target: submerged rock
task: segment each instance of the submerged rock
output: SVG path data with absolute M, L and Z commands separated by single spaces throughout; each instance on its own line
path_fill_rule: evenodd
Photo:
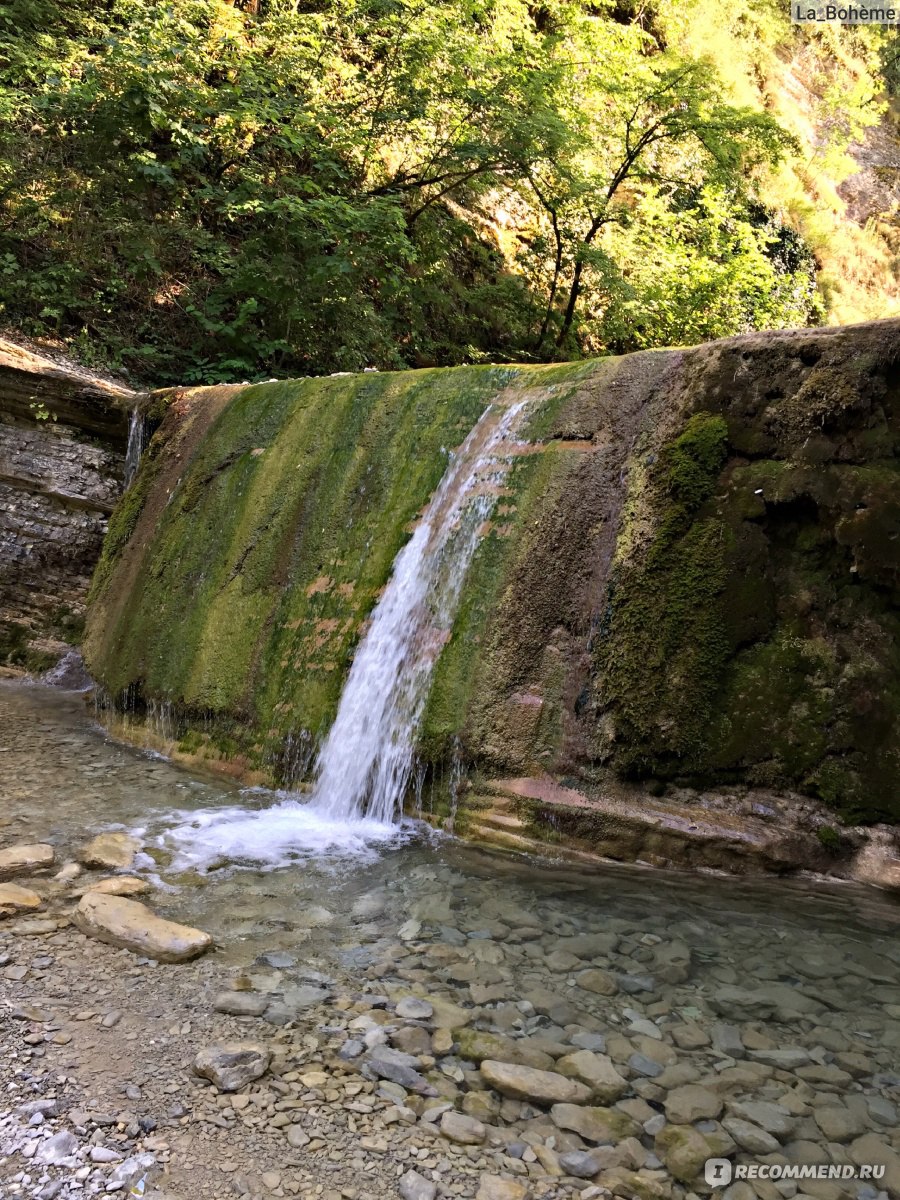
M 36 843 L 11 846 L 0 850 L 0 882 L 22 874 L 30 874 L 54 865 L 55 853 L 53 847 L 43 843 Z
M 135 857 L 140 847 L 140 842 L 131 835 L 119 832 L 107 832 L 96 836 L 78 851 L 78 860 L 86 866 L 94 868 L 115 869 L 126 869 L 132 866 Z
M 182 962 L 196 957 L 212 946 L 212 937 L 205 932 L 158 917 L 146 906 L 136 901 L 89 891 L 82 897 L 74 916 L 75 923 L 82 932 L 107 943 L 165 962 Z
M 583 1049 L 559 1059 L 556 1064 L 559 1071 L 580 1080 L 591 1089 L 592 1098 L 603 1104 L 611 1103 L 623 1095 L 628 1088 L 628 1083 L 615 1067 L 608 1056 Z
M 534 1068 L 538 1070 L 552 1070 L 554 1066 L 554 1059 L 527 1038 L 515 1039 L 479 1030 L 464 1027 L 454 1031 L 454 1039 L 458 1042 L 460 1058 L 479 1064 L 487 1059 Z
M 265 1012 L 270 1002 L 269 997 L 250 992 L 232 991 L 223 991 L 216 996 L 213 1006 L 216 1011 L 229 1015 L 259 1017 Z
M 145 894 L 152 890 L 151 884 L 145 880 L 132 876 L 117 876 L 97 881 L 89 886 L 85 891 L 117 896 L 131 896 Z
M 194 1061 L 194 1070 L 197 1075 L 209 1079 L 220 1091 L 233 1092 L 264 1075 L 268 1069 L 271 1059 L 271 1052 L 264 1045 L 254 1042 L 222 1043 L 206 1047 L 198 1053 Z
M 576 1133 L 587 1141 L 600 1145 L 609 1145 L 618 1143 L 627 1137 L 637 1137 L 640 1133 L 640 1126 L 627 1114 L 617 1109 L 602 1107 L 584 1107 L 571 1103 L 557 1103 L 552 1107 L 550 1115 L 553 1122 L 560 1129 Z
M 591 1097 L 590 1089 L 578 1081 L 553 1072 L 491 1060 L 484 1060 L 480 1067 L 482 1076 L 489 1085 L 508 1097 L 531 1101 L 544 1105 L 553 1105 L 564 1103 L 574 1105 L 586 1103 Z

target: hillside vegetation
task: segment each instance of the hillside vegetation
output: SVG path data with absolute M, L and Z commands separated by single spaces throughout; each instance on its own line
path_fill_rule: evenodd
M 62 342 L 82 358 L 160 384 L 484 361 L 541 361 L 697 341 L 747 330 L 860 319 L 899 311 L 892 213 L 862 211 L 872 197 L 858 195 L 852 220 L 837 188 L 858 169 L 847 151 L 873 128 L 890 141 L 889 100 L 896 68 L 896 35 L 871 27 L 810 29 L 790 26 L 781 0 L 753 0 L 726 21 L 713 0 L 524 3 L 520 0 L 168 0 L 11 0 L 0 12 L 0 323 Z M 892 168 L 880 166 L 881 203 L 891 207 Z

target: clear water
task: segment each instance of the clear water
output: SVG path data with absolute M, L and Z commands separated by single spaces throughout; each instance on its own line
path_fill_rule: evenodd
M 900 1041 L 900 904 L 886 894 L 862 886 L 798 880 L 715 878 L 612 864 L 585 871 L 475 848 L 414 822 L 355 830 L 309 816 L 318 841 L 296 846 L 276 836 L 267 852 L 245 837 L 245 823 L 257 813 L 276 823 L 303 819 L 304 806 L 281 795 L 190 772 L 162 758 L 116 742 L 97 725 L 84 695 L 0 680 L 0 844 L 37 840 L 51 841 L 61 862 L 92 833 L 107 829 L 137 830 L 146 847 L 136 868 L 163 888 L 153 903 L 212 931 L 230 956 L 247 957 L 274 946 L 289 947 L 311 937 L 305 910 L 322 905 L 333 915 L 326 934 L 314 938 L 331 955 L 360 940 L 360 926 L 350 913 L 359 897 L 374 894 L 384 901 L 364 940 L 396 939 L 396 930 L 410 917 L 421 920 L 428 938 L 451 926 L 476 931 L 503 905 L 533 913 L 549 954 L 557 937 L 627 924 L 636 934 L 684 939 L 697 954 L 693 983 L 703 990 L 718 981 L 800 978 L 800 963 L 814 958 L 834 967 L 817 971 L 815 985 L 838 1012 L 849 1009 Z M 566 974 L 542 966 L 539 953 L 528 954 L 527 972 L 566 987 Z M 221 901 L 240 896 L 239 908 Z
M 270 999 L 253 1035 L 264 1036 L 303 1005 L 310 980 L 351 995 L 416 992 L 457 1007 L 482 1030 L 547 1038 L 555 1044 L 598 1032 L 614 1056 L 672 1050 L 673 1030 L 687 1023 L 705 1033 L 710 1045 L 677 1061 L 707 1078 L 734 1063 L 728 1043 L 736 1035 L 748 1040 L 748 1059 L 760 1044 L 807 1057 L 813 1081 L 787 1070 L 737 1089 L 734 1099 L 777 1102 L 791 1094 L 805 1108 L 794 1135 L 797 1161 L 846 1162 L 850 1144 L 831 1145 L 813 1116 L 822 1107 L 843 1112 L 883 1148 L 900 1142 L 900 905 L 885 894 L 858 886 L 768 879 L 716 879 L 614 865 L 584 871 L 479 850 L 414 823 L 361 830 L 315 817 L 284 797 L 204 777 L 113 741 L 98 728 L 83 695 L 0 682 L 0 845 L 41 839 L 54 843 L 61 863 L 92 833 L 111 828 L 138 830 L 144 845 L 135 869 L 155 885 L 147 901 L 158 913 L 208 929 L 218 944 L 209 968 L 222 968 Z M 859 1183 L 803 1187 L 818 1200 L 877 1200 L 878 1188 Z M 612 997 L 581 987 L 585 967 L 602 967 L 622 982 Z M 775 995 L 781 1007 L 722 1014 L 721 1000 Z M 255 812 L 275 830 L 264 856 L 247 823 Z M 672 949 L 690 961 L 686 972 L 672 978 L 660 965 Z M 73 892 L 58 884 L 49 911 L 67 913 L 76 902 Z M 280 824 L 306 820 L 302 847 L 277 833 Z M 584 950 L 585 935 L 612 939 L 603 949 Z M 770 1200 L 793 1193 L 758 1192 Z M 315 1019 L 329 1020 L 327 1005 Z

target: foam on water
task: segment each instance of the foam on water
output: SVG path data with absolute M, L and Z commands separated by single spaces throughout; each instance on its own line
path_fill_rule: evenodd
M 415 835 L 414 822 L 384 822 L 365 817 L 352 821 L 330 818 L 302 801 L 282 795 L 279 802 L 268 807 L 256 808 L 233 806 L 210 809 L 176 811 L 167 816 L 166 829 L 154 838 L 156 845 L 174 854 L 170 869 L 177 871 L 192 869 L 203 871 L 243 863 L 273 869 L 306 859 L 331 860 L 336 864 L 347 858 L 369 860 L 388 847 L 408 841 Z

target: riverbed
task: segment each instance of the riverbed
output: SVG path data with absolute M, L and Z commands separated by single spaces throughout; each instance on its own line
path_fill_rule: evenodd
M 734 1164 L 816 1162 L 855 1169 L 879 1158 L 882 1178 L 741 1183 L 733 1199 L 900 1195 L 900 940 L 900 904 L 874 889 L 806 880 L 711 878 L 613 864 L 590 871 L 486 852 L 420 826 L 304 831 L 296 799 L 203 776 L 109 738 L 84 695 L 3 681 L 0 691 L 0 846 L 37 842 L 54 846 L 55 867 L 26 881 L 45 901 L 39 914 L 0 922 L 0 992 L 3 1002 L 0 1126 L 0 1196 L 150 1195 L 156 1185 L 171 1197 L 295 1195 L 365 1200 L 402 1195 L 400 1181 L 411 1170 L 440 1197 L 647 1196 L 679 1200 L 704 1186 L 689 1171 L 703 1147 Z M 143 847 L 129 872 L 152 885 L 145 899 L 155 912 L 211 933 L 215 950 L 191 963 L 163 966 L 86 938 L 69 923 L 80 893 L 100 872 L 53 880 L 90 836 L 109 829 L 134 833 Z M 590 1083 L 616 1129 L 601 1135 L 536 1096 L 499 1091 L 477 1067 L 486 1047 L 488 1061 L 528 1057 L 559 1078 L 607 1071 L 609 1086 Z M 198 1051 L 224 1038 L 253 1039 L 276 1052 L 268 1073 L 230 1095 L 197 1078 L 191 1066 Z M 428 1095 L 366 1068 L 379 1045 L 428 1082 Z M 67 1131 L 75 1138 L 65 1163 L 41 1162 L 47 1136 Z M 412 995 L 425 1003 L 418 1016 L 397 1016 L 397 1001 Z M 475 1124 L 461 1141 L 446 1111 Z M 229 1010 L 228 995 L 250 996 L 244 1016 Z M 143 1153 L 135 1178 L 114 1171 Z

